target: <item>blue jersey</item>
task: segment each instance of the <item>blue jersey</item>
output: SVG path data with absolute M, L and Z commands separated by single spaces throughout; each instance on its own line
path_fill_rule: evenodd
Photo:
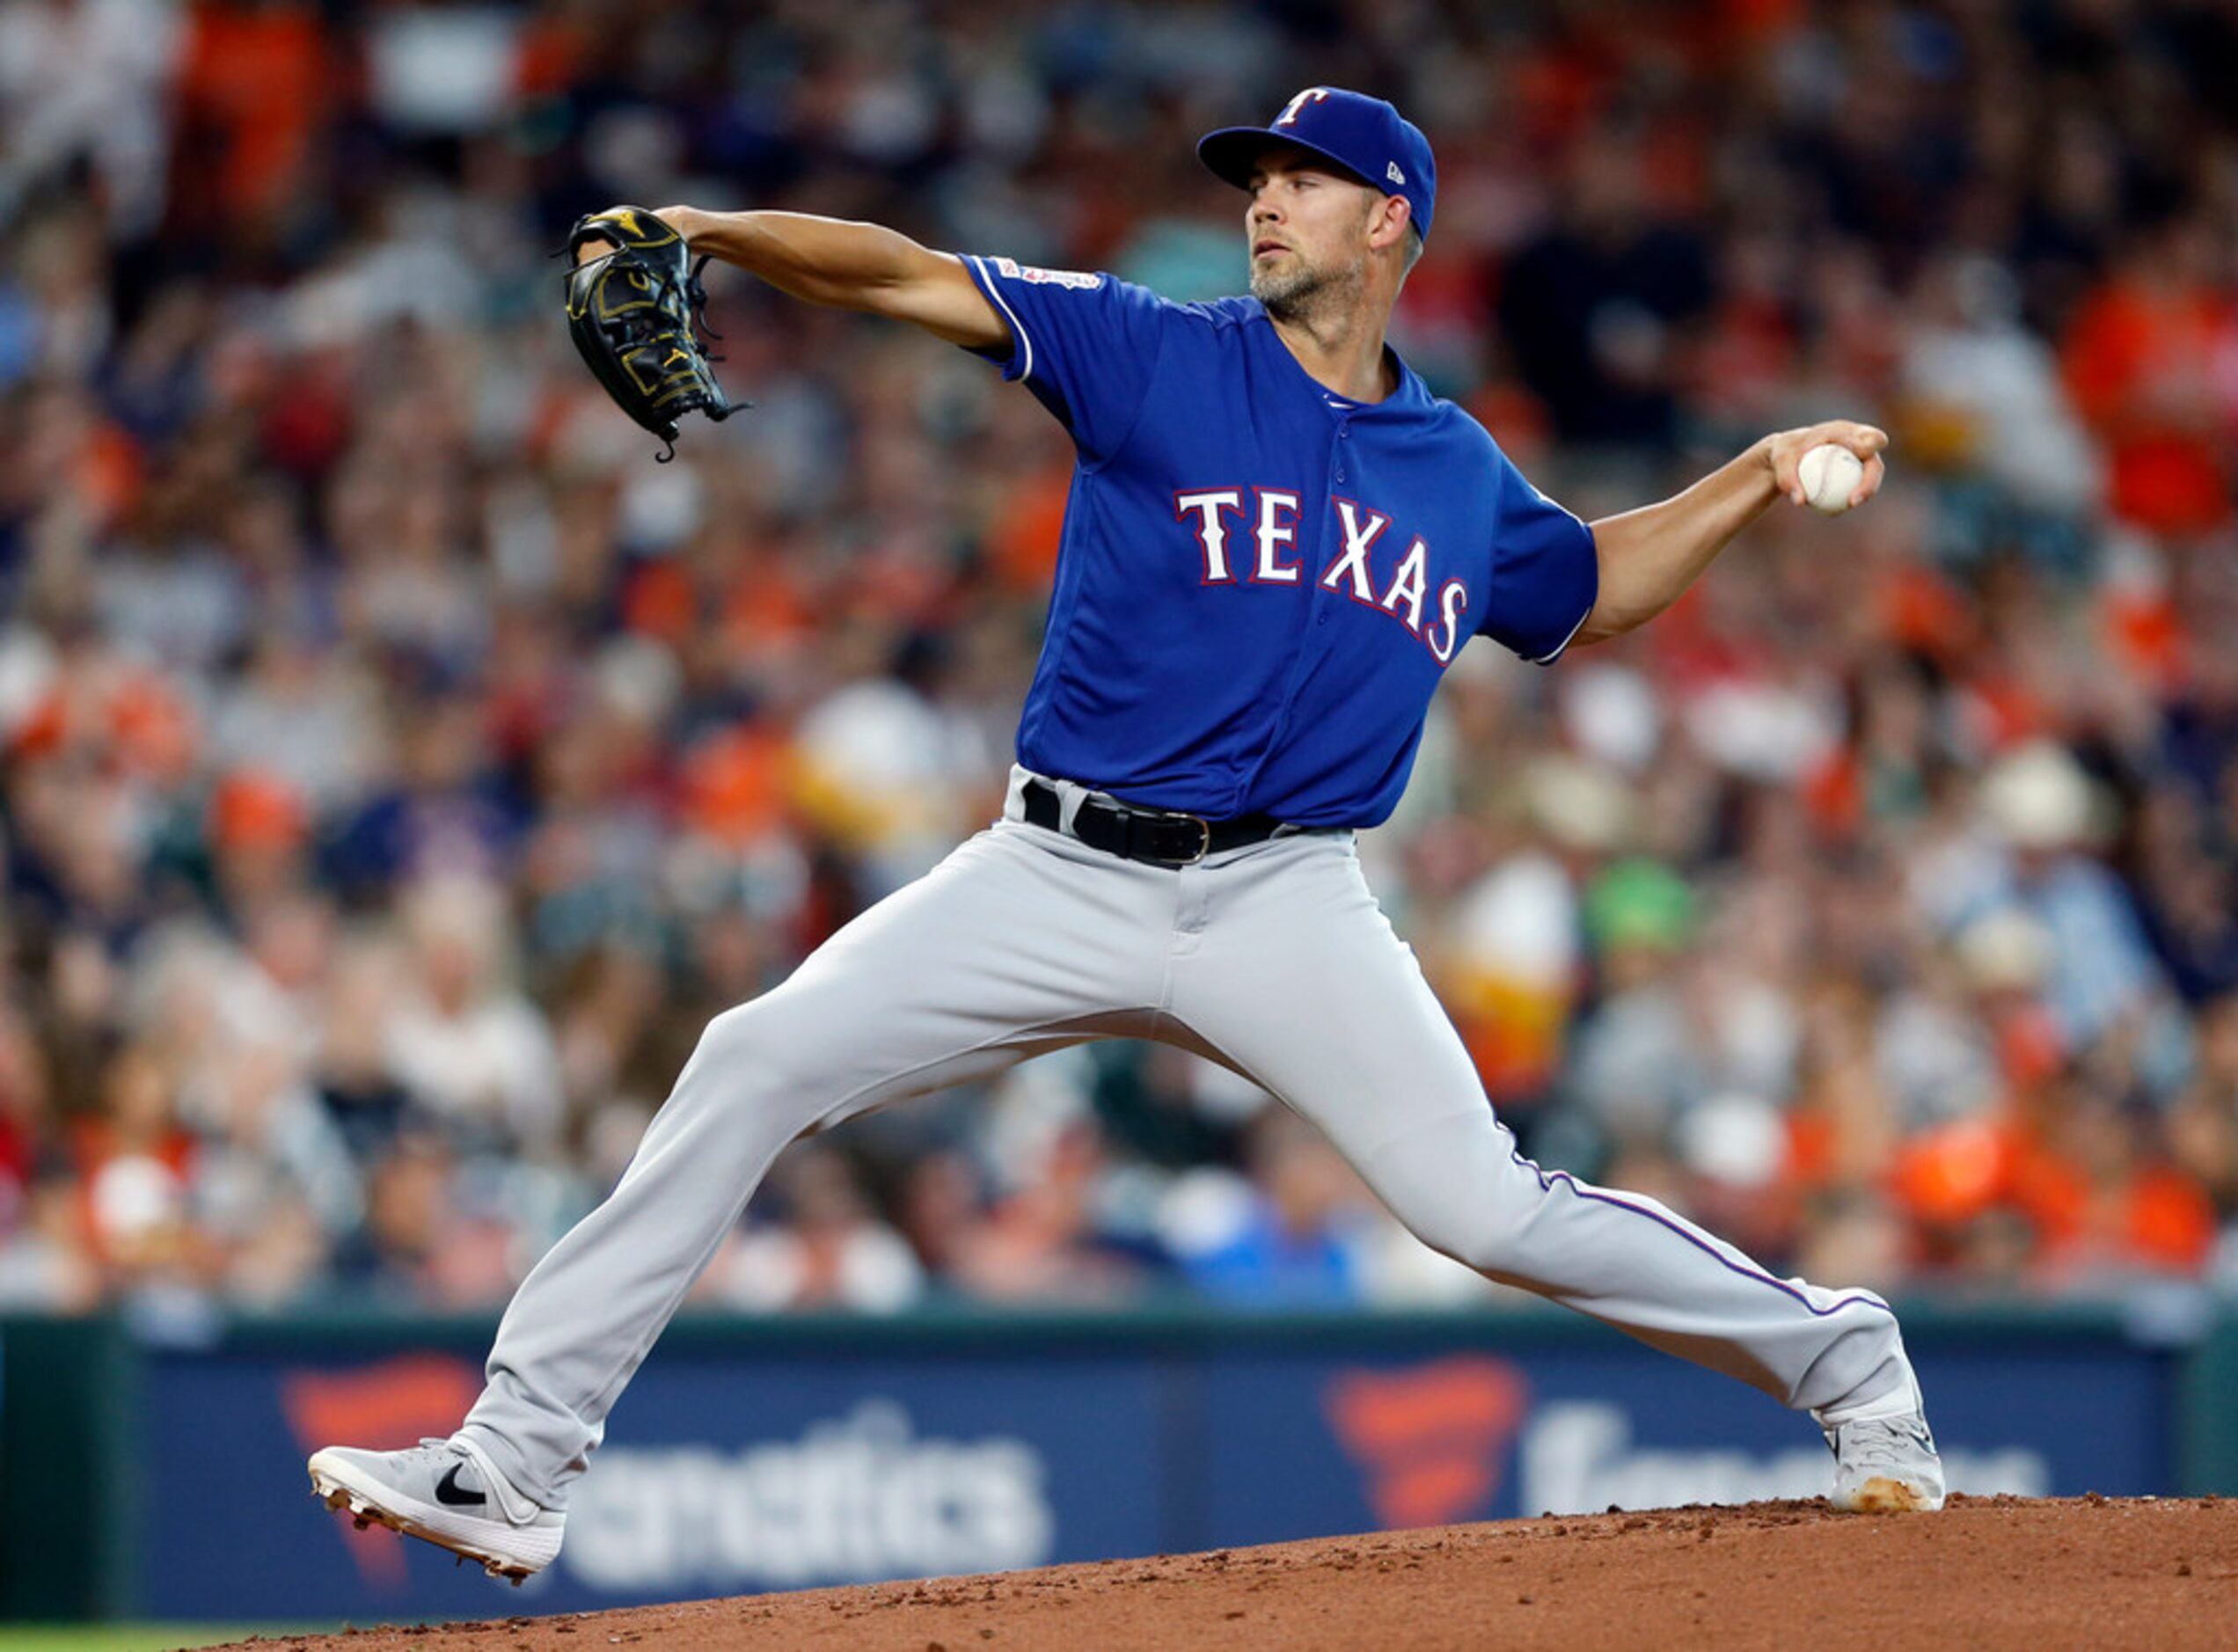
M 1014 334 L 1005 376 L 1022 380 L 1069 430 L 1078 449 L 1042 649 L 1018 731 L 1019 762 L 1141 805 L 1220 818 L 1261 813 L 1309 827 L 1366 827 L 1389 816 L 1412 769 L 1430 698 L 1466 640 L 1481 633 L 1536 662 L 1558 656 L 1595 603 L 1598 571 L 1591 530 L 1532 486 L 1477 422 L 1428 390 L 1401 362 L 1396 391 L 1371 406 L 1339 398 L 1305 372 L 1255 299 L 1180 305 L 1108 275 L 1022 267 L 1006 259 L 970 257 L 964 264 Z

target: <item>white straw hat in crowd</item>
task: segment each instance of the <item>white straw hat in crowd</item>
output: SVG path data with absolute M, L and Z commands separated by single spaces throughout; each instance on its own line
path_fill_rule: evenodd
M 1559 846 L 1583 853 L 1611 853 L 1630 843 L 1635 817 L 1635 800 L 1630 788 L 1617 773 L 1600 764 L 1565 754 L 1544 756 L 1531 764 L 1522 783 L 1527 815 L 1546 837 Z
M 2050 851 L 2088 846 L 2104 841 L 2115 823 L 2115 805 L 2066 749 L 2047 740 L 2030 743 L 2000 760 L 1983 780 L 1978 798 L 1986 824 L 1999 840 L 2016 850 Z

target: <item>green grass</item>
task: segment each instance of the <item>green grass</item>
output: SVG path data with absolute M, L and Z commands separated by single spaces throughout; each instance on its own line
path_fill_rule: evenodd
M 340 1625 L 167 1626 L 157 1624 L 120 1624 L 91 1626 L 0 1626 L 0 1652 L 172 1652 L 176 1649 L 225 1644 L 260 1634 L 268 1638 L 288 1633 L 320 1634 L 336 1632 Z

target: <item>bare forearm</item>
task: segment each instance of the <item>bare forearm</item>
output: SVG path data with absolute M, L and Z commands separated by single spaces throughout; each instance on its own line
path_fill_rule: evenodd
M 1874 427 L 1847 421 L 1831 421 L 1764 437 L 1738 457 L 1671 499 L 1592 523 L 1599 567 L 1599 589 L 1594 608 L 1576 636 L 1576 643 L 1588 643 L 1622 634 L 1649 620 L 1677 601 L 1730 543 L 1783 495 L 1800 504 L 1803 497 L 1796 470 L 1802 455 L 1813 447 L 1829 442 L 1848 448 L 1864 462 L 1864 477 L 1852 502 L 1861 504 L 1876 492 L 1885 471 L 1879 455 L 1887 435 Z
M 806 302 L 882 315 L 911 323 L 952 342 L 986 351 L 1008 346 L 1009 327 L 974 284 L 961 259 L 926 248 L 904 235 L 879 225 L 776 211 L 717 213 L 681 206 L 661 209 L 659 216 L 682 233 L 691 250 L 741 267 L 779 289 Z
M 1762 442 L 1673 497 L 1591 523 L 1599 564 L 1599 591 L 1594 608 L 1575 641 L 1583 644 L 1623 633 L 1652 618 L 1678 599 L 1729 544 L 1780 497 Z
M 705 253 L 743 270 L 805 302 L 864 310 L 871 294 L 908 278 L 928 255 L 926 249 L 898 232 L 879 225 L 783 212 L 753 211 L 719 213 L 685 207 L 664 209 L 662 214 L 682 233 L 694 253 Z

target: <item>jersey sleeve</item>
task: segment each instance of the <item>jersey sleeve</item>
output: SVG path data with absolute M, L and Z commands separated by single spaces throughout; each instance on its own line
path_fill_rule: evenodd
M 967 255 L 962 261 L 973 280 L 1009 325 L 1013 346 L 1003 367 L 1006 380 L 1022 380 L 1069 430 L 1083 454 L 1094 461 L 1110 457 L 1131 430 L 1147 398 L 1170 305 L 1146 289 L 1101 274 L 1035 268 L 1003 258 Z
M 1598 563 L 1593 531 L 1582 520 L 1538 491 L 1505 455 L 1496 452 L 1491 588 L 1479 632 L 1534 663 L 1552 663 L 1565 649 L 1596 603 L 1598 587 Z

